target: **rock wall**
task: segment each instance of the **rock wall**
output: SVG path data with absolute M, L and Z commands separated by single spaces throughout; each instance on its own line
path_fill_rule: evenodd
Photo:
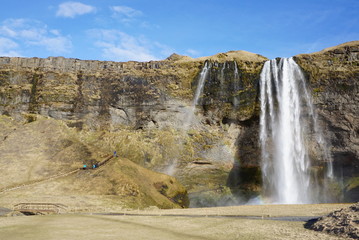
M 325 132 L 330 142 L 331 150 L 333 155 L 334 173 L 341 183 L 344 188 L 344 201 L 358 201 L 359 197 L 359 94 L 359 41 L 347 43 L 315 53 L 298 55 L 295 59 L 305 72 L 313 92 L 314 101 Z
M 258 82 L 261 69 L 267 59 L 258 55 L 242 51 L 218 54 L 214 56 L 195 59 L 174 54 L 165 60 L 149 62 L 112 62 L 90 61 L 52 57 L 46 59 L 32 58 L 0 58 L 0 114 L 11 116 L 18 121 L 27 122 L 34 121 L 40 115 L 64 121 L 68 126 L 77 128 L 82 134 L 97 138 L 88 137 L 87 143 L 103 152 L 117 149 L 119 154 L 145 167 L 175 176 L 188 190 L 192 206 L 206 206 L 220 204 L 237 204 L 241 199 L 233 197 L 233 193 L 248 198 L 260 192 L 261 188 L 260 153 L 258 142 L 259 116 L 258 97 L 259 87 Z M 359 154 L 358 143 L 358 90 L 359 68 L 358 54 L 359 42 L 353 42 L 312 54 L 297 55 L 295 59 L 305 72 L 313 92 L 315 104 L 320 116 L 322 126 L 330 139 L 334 160 L 335 172 L 346 192 L 345 199 L 349 201 L 357 198 L 359 182 L 358 159 Z M 193 106 L 193 95 L 196 90 L 201 70 L 206 61 L 212 65 L 205 81 L 204 90 L 197 106 Z
M 200 206 L 217 204 L 224 197 L 223 203 L 230 198 L 231 193 L 227 185 L 227 179 L 234 163 L 237 164 L 236 153 L 236 139 L 241 130 L 239 123 L 250 118 L 255 113 L 255 103 L 257 98 L 258 78 L 262 64 L 267 58 L 247 52 L 240 51 L 221 54 L 210 57 L 195 59 L 174 55 L 163 61 L 142 63 L 136 62 L 118 63 L 114 62 L 84 61 L 76 59 L 54 58 L 41 59 L 37 58 L 0 58 L 0 113 L 9 116 L 21 122 L 33 122 L 40 115 L 63 121 L 69 126 L 77 128 L 85 137 L 85 143 L 102 152 L 109 152 L 116 149 L 120 155 L 148 168 L 175 176 L 185 185 L 192 197 L 192 205 Z M 192 99 L 197 87 L 198 76 L 206 60 L 212 63 L 211 72 L 205 82 L 204 93 L 201 97 L 199 105 L 194 109 Z
M 256 95 L 257 79 L 264 58 L 259 56 L 250 61 L 237 60 L 227 61 L 227 57 L 222 55 L 218 57 L 210 57 L 206 59 L 190 59 L 173 56 L 164 61 L 152 62 L 128 62 L 124 63 L 93 61 L 84 61 L 76 59 L 67 59 L 60 57 L 50 57 L 46 59 L 32 58 L 0 58 L 0 96 L 1 102 L 0 113 L 21 119 L 24 113 L 34 113 L 62 120 L 70 120 L 84 123 L 88 126 L 98 127 L 112 125 L 125 125 L 137 128 L 142 128 L 154 124 L 160 127 L 167 126 L 177 119 L 184 119 L 184 108 L 191 105 L 193 91 L 197 86 L 196 80 L 205 60 L 213 61 L 214 65 L 205 87 L 205 94 L 201 105 L 210 116 L 214 111 L 218 117 L 217 121 L 229 119 L 239 119 L 248 118 L 251 114 Z M 227 67 L 221 72 L 226 79 L 221 79 L 220 89 L 216 88 L 220 77 L 218 68 L 222 68 L 225 63 Z M 238 77 L 234 80 L 234 63 L 239 71 Z M 174 116 L 171 120 L 163 119 L 163 115 Z M 239 101 L 243 102 L 238 115 Z M 244 111 L 243 106 L 248 106 L 248 113 Z
M 171 84 L 177 84 L 178 89 L 187 79 L 187 74 L 198 71 L 197 65 L 189 66 L 193 69 L 185 69 L 183 74 L 173 75 L 169 70 L 174 67 L 170 61 L 142 63 L 132 62 L 122 63 L 91 61 L 83 61 L 75 59 L 53 58 L 43 59 L 1 58 L 0 62 L 1 70 L 0 74 L 1 90 L 0 94 L 1 104 L 0 110 L 2 114 L 9 115 L 22 120 L 24 113 L 34 113 L 62 120 L 72 121 L 78 126 L 84 124 L 91 128 L 96 128 L 121 124 L 139 128 L 152 121 L 153 116 L 160 111 L 177 111 L 170 108 L 172 95 L 181 94 L 173 90 L 171 92 Z

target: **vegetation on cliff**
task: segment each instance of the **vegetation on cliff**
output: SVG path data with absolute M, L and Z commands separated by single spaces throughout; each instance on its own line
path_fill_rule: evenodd
M 260 153 L 258 143 L 258 81 L 265 57 L 243 51 L 232 51 L 213 56 L 195 59 L 175 54 L 162 61 L 118 63 L 59 58 L 0 58 L 0 113 L 13 118 L 2 117 L 0 136 L 5 139 L 0 143 L 2 163 L 9 166 L 1 182 L 3 188 L 41 179 L 68 168 L 78 168 L 86 157 L 87 161 L 100 159 L 107 153 L 116 150 L 122 159 L 105 166 L 97 171 L 78 173 L 60 181 L 36 186 L 33 195 L 30 190 L 9 193 L 0 197 L 0 203 L 11 203 L 22 194 L 26 197 L 45 194 L 45 186 L 51 186 L 52 191 L 71 199 L 72 195 L 79 201 L 97 202 L 92 196 L 97 196 L 104 203 L 114 206 L 118 203 L 125 207 L 145 207 L 153 205 L 164 208 L 188 206 L 185 187 L 195 206 L 206 206 L 218 204 L 238 204 L 242 200 L 233 196 L 240 195 L 248 199 L 261 191 Z M 348 201 L 355 198 L 358 191 L 357 179 L 358 167 L 358 78 L 358 42 L 352 42 L 317 53 L 300 55 L 294 58 L 305 72 L 312 87 L 316 105 L 326 131 L 332 141 L 334 162 L 339 169 L 343 169 L 345 189 L 351 194 L 345 196 Z M 206 61 L 212 65 L 205 82 L 204 91 L 197 106 L 193 106 L 192 100 L 201 70 Z M 177 178 L 155 173 L 148 170 L 170 174 Z M 28 160 L 25 165 L 21 165 L 23 158 Z M 69 183 L 78 181 L 71 189 Z M 7 176 L 19 176 L 14 179 Z

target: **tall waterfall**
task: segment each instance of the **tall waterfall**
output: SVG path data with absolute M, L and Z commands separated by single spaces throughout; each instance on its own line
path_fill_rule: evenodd
M 203 90 L 208 71 L 211 67 L 211 63 L 210 63 L 206 61 L 204 67 L 203 67 L 201 72 L 200 75 L 196 91 L 194 96 L 193 103 L 193 107 L 194 107 L 199 104 L 199 100 L 203 92 Z
M 308 152 L 308 143 L 310 136 L 314 133 L 316 142 L 324 149 L 326 149 L 326 145 L 319 128 L 311 97 L 307 89 L 304 76 L 299 67 L 292 58 L 283 58 L 279 60 L 274 59 L 266 62 L 261 73 L 260 80 L 260 95 L 261 105 L 260 128 L 260 139 L 262 155 L 262 164 L 263 184 L 265 195 L 270 198 L 270 202 L 288 204 L 315 202 L 316 198 L 311 191 L 313 189 L 310 172 L 311 161 Z M 321 150 L 323 159 L 331 163 L 330 154 L 325 150 Z M 330 164 L 328 170 L 328 175 L 332 174 Z
M 213 64 L 208 61 L 206 61 L 204 66 L 201 71 L 199 76 L 198 83 L 194 97 L 191 105 L 187 108 L 185 117 L 183 120 L 183 130 L 187 131 L 188 130 L 196 123 L 196 118 L 195 114 L 196 106 L 199 105 L 203 92 L 206 79 L 209 72 Z M 168 175 L 174 176 L 174 175 L 176 171 L 178 160 L 174 159 L 169 164 L 162 172 Z M 182 145 L 181 143 L 181 147 L 182 149 Z
M 237 93 L 240 89 L 239 82 L 239 75 L 238 66 L 236 61 L 234 61 L 235 66 L 234 73 L 234 87 L 235 95 L 237 95 Z M 238 107 L 240 102 L 238 96 L 234 96 L 233 99 L 233 103 L 234 107 Z

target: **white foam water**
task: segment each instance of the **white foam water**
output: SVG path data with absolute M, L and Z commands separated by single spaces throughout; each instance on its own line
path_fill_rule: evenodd
M 311 97 L 306 86 L 304 75 L 299 67 L 292 58 L 283 58 L 279 60 L 274 59 L 266 62 L 261 73 L 260 80 L 260 98 L 261 104 L 260 127 L 260 139 L 262 159 L 262 169 L 264 193 L 271 203 L 293 204 L 310 203 L 316 202 L 316 196 L 312 192 L 310 168 L 311 164 L 308 153 L 307 144 L 309 132 L 314 132 L 319 145 L 322 147 L 322 155 L 328 162 L 328 176 L 332 175 L 331 157 L 326 144 L 319 128 L 316 114 L 313 105 Z
M 199 104 L 199 100 L 201 97 L 202 96 L 205 83 L 205 80 L 209 71 L 210 68 L 211 70 L 211 63 L 210 63 L 206 61 L 204 66 L 201 71 L 198 83 L 194 97 L 193 102 L 193 106 L 195 106 Z

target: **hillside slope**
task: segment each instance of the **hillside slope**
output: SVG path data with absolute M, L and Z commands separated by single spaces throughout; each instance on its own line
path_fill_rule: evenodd
M 66 173 L 82 168 L 84 163 L 88 165 L 102 160 L 106 154 L 97 151 L 85 142 L 81 142 L 76 130 L 69 128 L 59 120 L 47 119 L 42 119 L 23 125 L 15 122 L 7 117 L 1 116 L 1 123 L 4 129 L 1 133 L 5 135 L 0 143 L 0 164 L 1 168 L 0 183 L 0 205 L 11 208 L 15 204 L 21 202 L 59 202 L 69 206 L 71 210 L 81 210 L 91 207 L 97 209 L 107 208 L 112 209 L 119 209 L 128 207 L 139 208 L 154 206 L 161 208 L 172 208 L 188 206 L 187 194 L 185 188 L 172 177 L 150 171 L 124 158 L 114 158 L 104 165 L 94 170 L 82 170 L 66 175 Z M 67 176 L 48 179 L 60 174 L 64 174 Z M 3 190 L 20 186 L 10 191 Z

